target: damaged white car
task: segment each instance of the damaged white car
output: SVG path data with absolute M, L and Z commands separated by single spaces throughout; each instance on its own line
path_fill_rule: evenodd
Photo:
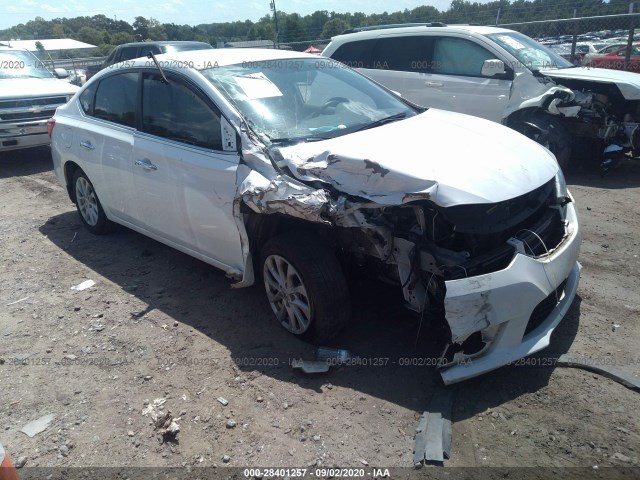
M 75 203 L 85 226 L 96 234 L 107 232 L 110 222 L 119 223 L 225 270 L 239 288 L 261 282 L 275 316 L 285 329 L 311 342 L 325 342 L 348 324 L 351 308 L 343 267 L 347 263 L 363 267 L 402 290 L 407 306 L 446 332 L 441 375 L 448 384 L 481 374 L 544 348 L 573 300 L 579 280 L 580 233 L 576 210 L 556 160 L 545 148 L 512 130 L 482 119 L 433 109 L 417 108 L 343 64 L 311 55 L 275 50 L 226 49 L 169 54 L 133 61 L 99 73 L 66 106 L 59 108 L 50 126 L 55 172 Z
M 498 27 L 434 23 L 410 26 L 400 24 L 364 27 L 336 36 L 324 50 L 323 55 L 345 63 L 417 104 L 478 116 L 506 125 L 537 141 L 552 151 L 563 168 L 572 161 L 583 162 L 589 157 L 601 161 L 606 169 L 625 155 L 640 157 L 640 77 L 637 73 L 575 66 L 547 47 L 518 32 Z

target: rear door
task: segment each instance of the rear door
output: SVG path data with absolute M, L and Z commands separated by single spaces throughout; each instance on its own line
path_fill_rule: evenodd
M 135 72 L 115 72 L 104 77 L 85 90 L 79 98 L 82 110 L 87 119 L 76 124 L 74 141 L 79 163 L 94 185 L 103 206 L 108 212 L 110 217 L 116 217 L 127 222 L 135 222 L 137 215 L 132 176 L 131 155 L 136 122 L 136 112 L 139 74 Z
M 366 75 L 389 88 L 399 93 L 405 98 L 419 105 L 431 106 L 429 92 L 425 83 L 427 81 L 428 61 L 427 55 L 431 38 L 423 35 L 404 35 L 402 36 L 383 36 L 377 39 L 371 50 L 370 63 L 361 71 Z
M 136 135 L 133 150 L 134 181 L 140 218 L 144 228 L 184 251 L 201 255 L 227 266 L 242 268 L 241 241 L 233 213 L 233 205 L 236 189 L 236 171 L 239 161 L 238 150 L 226 151 L 222 148 L 221 115 L 218 109 L 197 87 L 181 76 L 168 74 L 169 84 L 165 84 L 157 71 L 148 71 L 142 75 L 142 116 L 141 131 Z

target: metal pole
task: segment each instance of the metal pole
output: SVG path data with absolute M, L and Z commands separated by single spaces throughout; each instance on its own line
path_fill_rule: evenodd
M 629 70 L 631 53 L 632 53 L 633 43 L 634 37 L 635 19 L 631 16 L 629 27 L 629 33 L 625 55 L 624 66 L 624 70 Z M 634 7 L 634 2 L 629 3 L 629 13 L 632 14 Z
M 501 8 L 499 6 L 496 18 L 496 22 L 495 25 L 497 26 L 499 22 L 501 12 Z
M 274 13 L 275 27 L 276 31 L 275 32 L 275 39 L 274 44 L 275 48 L 279 48 L 279 40 L 278 42 L 279 31 L 278 27 L 277 10 L 275 0 L 271 0 L 271 7 Z
M 573 33 L 570 59 L 571 63 L 574 63 L 575 59 L 576 45 L 577 42 L 578 28 L 577 20 L 574 20 L 573 25 Z M 573 18 L 575 19 L 577 16 L 577 9 L 574 9 L 574 13 Z

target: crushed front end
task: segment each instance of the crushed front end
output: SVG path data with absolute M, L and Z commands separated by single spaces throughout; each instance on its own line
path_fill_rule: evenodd
M 418 200 L 399 206 L 377 208 L 376 206 L 343 208 L 349 215 L 339 216 L 338 223 L 365 226 L 358 236 L 350 228 L 344 235 L 349 239 L 342 242 L 353 254 L 377 258 L 381 276 L 401 286 L 408 308 L 423 316 L 431 331 L 447 331 L 440 362 L 442 378 L 447 385 L 484 373 L 531 354 L 549 345 L 550 335 L 566 313 L 575 295 L 581 268 L 577 261 L 581 239 L 575 206 L 559 171 L 558 176 L 526 195 L 493 204 L 473 204 L 442 208 L 427 200 Z M 358 211 L 359 218 L 347 222 Z

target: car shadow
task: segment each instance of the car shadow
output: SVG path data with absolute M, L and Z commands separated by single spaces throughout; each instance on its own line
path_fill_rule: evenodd
M 640 159 L 627 159 L 619 166 L 610 170 L 604 176 L 599 168 L 587 166 L 581 169 L 573 169 L 565 172 L 565 178 L 570 187 L 574 185 L 607 189 L 618 189 L 631 188 L 640 186 Z
M 8 178 L 18 176 L 25 176 L 49 171 L 53 169 L 51 151 L 49 147 L 38 147 L 28 149 L 14 150 L 0 153 L 0 178 Z
M 517 398 L 524 394 L 536 392 L 548 385 L 550 377 L 556 367 L 556 361 L 563 354 L 568 352 L 578 332 L 582 298 L 577 294 L 571 307 L 552 335 L 550 346 L 543 350 L 525 359 L 482 376 L 455 385 L 455 402 L 452 420 L 455 422 L 470 418 L 490 408 L 494 408 Z
M 50 218 L 39 231 L 66 253 L 145 303 L 147 307 L 141 311 L 131 312 L 132 318 L 139 318 L 156 310 L 205 334 L 227 349 L 240 371 L 255 372 L 319 392 L 326 383 L 349 388 L 419 412 L 423 411 L 434 393 L 444 387 L 433 365 L 441 352 L 436 349 L 438 344 L 427 321 L 403 309 L 400 292 L 375 279 L 363 278 L 350 281 L 353 320 L 348 329 L 327 346 L 346 349 L 360 357 L 360 364 L 333 367 L 329 373 L 318 375 L 306 375 L 290 366 L 292 360 L 301 358 L 311 360 L 315 359 L 315 347 L 294 337 L 279 326 L 259 285 L 244 289 L 231 289 L 223 272 L 187 255 L 128 229 L 119 227 L 110 235 L 94 236 L 84 229 L 76 212 L 69 212 Z M 481 380 L 467 382 L 460 388 L 471 392 L 475 388 L 485 389 L 485 383 L 496 385 L 504 382 L 509 388 L 494 388 L 492 402 L 507 401 L 503 394 L 512 390 L 515 397 L 520 391 L 543 387 L 550 372 L 540 369 L 534 379 L 522 377 L 521 369 L 511 367 L 483 376 Z M 579 306 L 574 305 L 569 314 L 569 321 L 563 322 L 553 352 L 566 352 L 577 330 Z M 175 352 L 168 352 L 166 356 L 174 358 Z

